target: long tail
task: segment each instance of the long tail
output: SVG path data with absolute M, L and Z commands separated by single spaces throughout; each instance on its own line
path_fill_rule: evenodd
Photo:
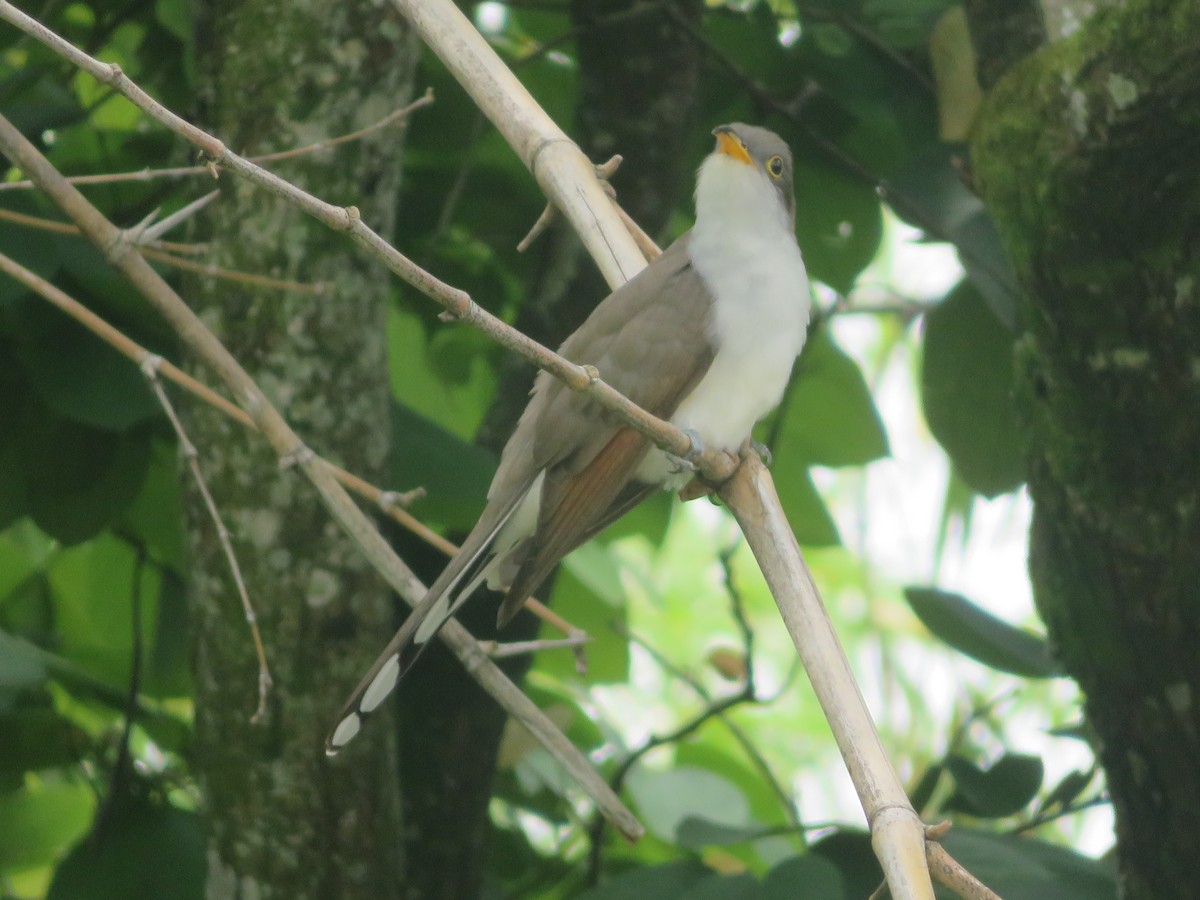
M 522 507 L 528 490 L 493 517 L 484 516 L 419 604 L 415 607 L 361 680 L 342 708 L 335 727 L 326 740 L 326 755 L 334 756 L 359 733 L 364 719 L 377 709 L 415 662 L 442 626 L 471 596 L 487 577 L 508 547 L 496 547 L 496 537 Z

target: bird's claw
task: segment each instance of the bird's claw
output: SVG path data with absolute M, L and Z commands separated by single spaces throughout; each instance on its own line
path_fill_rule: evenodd
M 685 471 L 694 472 L 699 468 L 697 464 L 705 449 L 698 433 L 692 429 L 683 429 L 683 434 L 689 438 L 689 448 L 685 456 L 671 456 L 672 460 L 678 465 L 678 471 Z
M 762 461 L 765 467 L 769 468 L 773 462 L 773 454 L 770 448 L 766 445 L 752 438 L 747 441 L 747 448 L 758 455 Z

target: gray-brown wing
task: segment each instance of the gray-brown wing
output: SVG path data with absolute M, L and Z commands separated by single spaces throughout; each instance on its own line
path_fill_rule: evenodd
M 546 468 L 537 531 L 522 549 L 523 558 L 503 604 L 500 619 L 512 614 L 562 557 L 652 492 L 653 487 L 630 485 L 635 472 L 651 446 L 645 438 L 615 420 L 597 404 L 558 384 L 541 384 L 533 420 L 522 424 L 529 430 L 530 442 L 522 448 L 535 468 Z M 710 367 L 714 352 L 707 334 L 711 305 L 708 290 L 688 262 L 683 238 L 655 263 L 664 263 L 631 293 L 613 293 L 563 348 L 564 355 L 577 362 L 595 365 L 603 378 L 635 402 L 660 417 L 669 418 Z
M 706 286 L 686 255 L 689 235 L 685 234 L 635 277 L 604 300 L 579 329 L 564 342 L 559 352 L 575 363 L 595 366 L 603 379 L 634 402 L 658 416 L 668 418 L 710 365 L 713 351 L 708 336 L 712 299 Z M 580 472 L 612 438 L 620 425 L 598 404 L 573 391 L 547 373 L 539 373 L 530 402 L 505 450 L 488 496 L 493 501 L 526 484 L 538 470 L 563 466 L 567 472 Z

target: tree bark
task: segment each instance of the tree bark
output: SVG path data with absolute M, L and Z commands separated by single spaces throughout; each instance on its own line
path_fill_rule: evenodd
M 249 724 L 256 702 L 257 668 L 247 628 L 212 526 L 196 502 L 190 514 L 196 715 L 195 769 L 202 783 L 209 826 L 208 895 L 215 898 L 397 897 L 403 872 L 396 752 L 389 728 L 369 728 L 341 760 L 326 761 L 322 739 L 343 699 L 390 632 L 395 615 L 385 588 L 299 476 L 280 469 L 263 444 L 214 414 L 196 411 L 191 431 L 212 491 L 232 534 L 273 669 L 274 687 L 264 722 Z M 223 176 L 223 198 L 212 240 L 215 262 L 232 268 L 332 286 L 329 295 L 315 297 L 205 280 L 190 293 L 200 312 L 316 451 L 377 482 L 385 470 L 389 394 L 383 337 L 389 275 L 380 267 L 366 267 L 354 247 L 270 196 Z M 409 101 L 417 49 L 404 23 L 375 3 L 296 4 L 277 0 L 223 0 L 202 8 L 203 119 L 235 149 L 255 153 L 297 147 L 363 127 Z M 328 200 L 355 205 L 386 237 L 392 229 L 404 129 L 391 128 L 333 150 L 274 165 L 277 171 Z
M 1017 352 L 1018 399 L 1029 437 L 1029 488 L 1035 503 L 1029 564 L 1038 605 L 1065 665 L 1081 684 L 1116 811 L 1124 896 L 1132 900 L 1194 896 L 1200 880 L 1200 659 L 1195 650 L 1200 621 L 1200 241 L 1200 3 L 1133 0 L 1119 9 L 1102 10 L 1069 39 L 1042 50 L 1012 68 L 998 83 L 982 108 L 972 149 L 978 184 L 1013 259 L 1026 295 Z

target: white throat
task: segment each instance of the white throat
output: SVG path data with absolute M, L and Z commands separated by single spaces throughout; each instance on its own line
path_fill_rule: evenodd
M 757 168 L 718 152 L 708 157 L 700 169 L 696 192 L 697 217 L 688 249 L 691 262 L 714 296 L 709 335 L 717 352 L 709 370 L 671 419 L 678 427 L 695 431 L 707 448 L 736 450 L 750 434 L 752 426 L 778 404 L 805 339 L 811 304 L 807 276 L 790 222 L 774 187 Z M 669 488 L 679 479 L 670 475 L 671 464 L 661 453 L 651 453 L 638 472 L 643 480 L 666 481 Z

